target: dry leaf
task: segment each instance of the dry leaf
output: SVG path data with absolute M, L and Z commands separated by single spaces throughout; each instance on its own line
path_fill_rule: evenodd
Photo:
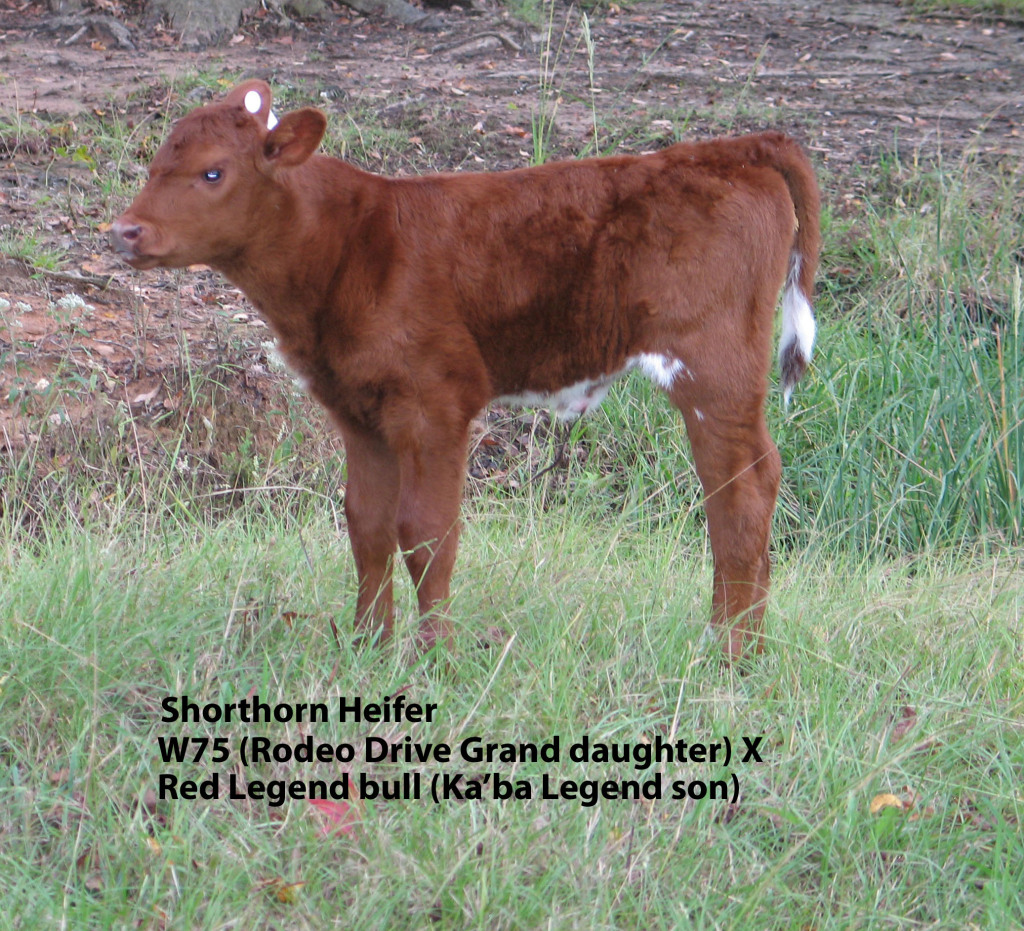
M 307 620 L 311 617 L 305 614 L 301 614 L 296 611 L 281 611 L 281 617 L 288 629 L 292 629 L 295 622 L 299 620 Z
M 900 810 L 904 809 L 904 804 L 900 798 L 890 793 L 882 793 L 875 796 L 871 801 L 869 810 L 872 815 L 876 814 L 886 808 L 894 807 Z
M 275 898 L 279 902 L 285 904 L 296 904 L 300 891 L 306 885 L 305 881 L 287 882 L 281 877 L 260 882 L 259 887 Z
M 134 405 L 148 403 L 156 398 L 160 391 L 159 386 L 146 393 L 140 394 L 133 398 L 131 402 Z

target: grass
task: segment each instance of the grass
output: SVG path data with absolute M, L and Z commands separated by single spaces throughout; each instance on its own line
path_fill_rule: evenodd
M 912 5 L 913 9 L 923 12 L 932 12 L 936 10 L 959 12 L 965 15 L 1024 15 L 1024 0 L 916 0 Z
M 509 456 L 505 477 L 474 480 L 455 583 L 458 654 L 443 662 L 410 654 L 413 594 L 401 579 L 399 647 L 354 649 L 348 640 L 356 590 L 340 507 L 344 464 L 319 415 L 296 397 L 284 376 L 276 406 L 254 415 L 237 396 L 239 360 L 261 350 L 215 328 L 216 360 L 203 366 L 180 347 L 180 406 L 155 418 L 95 389 L 69 361 L 44 388 L 27 373 L 13 302 L 0 311 L 0 358 L 28 387 L 14 398 L 35 439 L 0 457 L 0 868 L 5 882 L 0 927 L 213 928 L 1004 929 L 1024 926 L 1024 667 L 1020 485 L 1024 480 L 1019 174 L 972 156 L 923 161 L 894 149 L 851 183 L 826 177 L 825 249 L 818 306 L 821 338 L 813 366 L 789 411 L 772 395 L 768 415 L 785 462 L 766 653 L 741 669 L 726 669 L 702 640 L 711 572 L 697 483 L 678 418 L 645 381 L 618 384 L 600 412 L 567 430 L 535 422 L 527 456 Z M 358 825 L 301 800 L 160 798 L 161 775 L 204 781 L 213 771 L 257 782 L 466 773 L 483 798 L 350 802 Z M 163 723 L 168 695 L 221 704 L 254 695 L 286 705 L 399 695 L 440 706 L 431 723 Z M 118 168 L 102 180 L 79 158 L 75 206 L 112 210 L 157 128 L 125 125 L 114 113 L 90 127 L 93 163 Z M 658 741 L 757 743 L 762 762 L 661 761 L 650 767 L 569 759 L 569 748 L 584 737 L 640 753 Z M 540 798 L 546 774 L 555 787 L 660 777 L 664 792 L 736 778 L 739 800 Z M 293 745 L 307 738 L 359 748 L 351 763 L 238 762 L 245 737 Z M 562 740 L 557 762 L 458 760 L 462 740 L 515 744 Z M 362 751 L 367 737 L 454 747 L 452 762 L 367 762 Z M 343 145 L 363 160 L 411 158 L 385 126 L 356 124 Z M 220 739 L 228 761 L 162 762 L 160 737 Z M 532 798 L 494 799 L 495 772 Z M 59 412 L 91 404 L 89 416 L 68 421 Z
M 23 261 L 32 266 L 45 269 L 54 269 L 59 266 L 64 255 L 62 251 L 45 243 L 36 235 L 31 232 L 22 232 L 4 231 L 0 236 L 0 255 Z
M 336 571 L 337 528 L 323 511 L 297 519 L 256 504 L 205 529 L 183 525 L 140 536 L 137 524 L 64 533 L 4 553 L 2 739 L 7 926 L 298 927 L 585 927 L 886 927 L 897 915 L 906 926 L 1013 927 L 1022 918 L 1021 734 L 1019 562 L 1008 556 L 965 562 L 934 556 L 897 565 L 792 557 L 780 565 L 768 655 L 741 677 L 717 664 L 698 645 L 707 579 L 696 553 L 671 534 L 653 536 L 556 509 L 519 545 L 511 544 L 524 508 L 482 507 L 469 522 L 457 600 L 461 650 L 453 668 L 411 664 L 401 652 L 354 651 L 334 642 L 328 618 L 346 616 L 353 601 L 350 574 Z M 457 745 L 469 735 L 496 742 L 593 740 L 637 745 L 658 738 L 702 742 L 764 735 L 761 764 L 666 764 L 638 773 L 670 783 L 737 776 L 742 802 L 604 801 L 592 808 L 567 799 L 365 802 L 352 832 L 325 836 L 313 806 L 297 800 L 276 808 L 254 800 L 180 801 L 154 799 L 160 772 L 202 780 L 214 766 L 160 763 L 159 736 L 224 737 L 235 760 L 242 738 L 257 734 L 292 743 L 308 733 L 330 744 L 376 736 Z M 159 722 L 163 697 L 186 694 L 199 703 L 238 700 L 254 692 L 270 702 L 331 701 L 341 694 L 375 699 L 402 689 L 409 700 L 438 702 L 438 719 L 429 725 L 167 725 Z M 256 765 L 242 771 L 247 779 L 340 778 L 345 769 L 389 779 L 405 771 L 495 773 L 541 788 L 541 780 L 626 779 L 639 775 L 632 765 L 562 761 L 553 764 L 439 765 Z M 878 818 L 867 809 L 882 792 L 913 806 Z M 496 623 L 503 631 L 499 646 L 475 649 L 475 632 Z M 278 901 L 277 892 L 301 881 L 292 901 Z

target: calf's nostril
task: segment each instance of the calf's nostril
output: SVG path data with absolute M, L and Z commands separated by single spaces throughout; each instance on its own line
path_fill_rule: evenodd
M 109 242 L 115 251 L 126 253 L 134 251 L 143 233 L 143 229 L 141 225 L 120 220 L 116 220 L 111 226 L 108 234 Z
M 141 227 L 136 224 L 124 224 L 119 222 L 115 222 L 113 229 L 116 236 L 122 240 L 129 242 L 135 241 L 139 236 L 141 232 Z

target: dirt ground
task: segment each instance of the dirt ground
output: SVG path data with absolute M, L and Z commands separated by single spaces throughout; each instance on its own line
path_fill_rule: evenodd
M 28 237 L 36 249 L 60 255 L 55 268 L 40 272 L 12 255 L 0 259 L 0 297 L 10 305 L 0 316 L 0 445 L 16 453 L 37 440 L 30 401 L 70 371 L 97 392 L 157 421 L 181 405 L 183 341 L 193 366 L 233 361 L 238 393 L 251 412 L 277 405 L 288 379 L 273 372 L 264 342 L 269 337 L 240 294 L 208 271 L 133 273 L 106 251 L 105 226 L 126 202 L 121 195 L 104 193 L 105 174 L 142 171 L 168 108 L 177 113 L 175 82 L 197 72 L 234 78 L 256 75 L 309 96 L 358 130 L 362 118 L 395 131 L 401 144 L 360 146 L 362 167 L 391 172 L 499 169 L 527 164 L 533 150 L 530 117 L 544 93 L 540 62 L 553 65 L 548 84 L 560 97 L 550 151 L 554 157 L 578 154 L 593 136 L 596 111 L 601 139 L 638 152 L 689 137 L 778 126 L 803 139 L 822 171 L 833 210 L 855 212 L 871 169 L 887 154 L 951 160 L 966 152 L 1019 165 L 1024 144 L 1024 20 L 921 12 L 892 2 L 747 0 L 741 2 L 635 2 L 593 13 L 594 73 L 591 84 L 577 11 L 557 4 L 548 56 L 547 26 L 518 23 L 497 0 L 478 0 L 472 9 L 434 12 L 437 29 L 421 31 L 339 9 L 331 22 L 295 24 L 268 13 L 248 19 L 224 47 L 187 51 L 168 29 L 145 29 L 112 0 L 97 0 L 96 16 L 57 18 L 40 3 L 0 0 L 0 248 L 12 254 Z M 135 148 L 131 164 L 95 160 L 94 113 L 116 118 Z M 94 416 L 95 405 L 50 402 L 51 419 Z M 89 307 L 57 301 L 75 292 Z M 184 95 L 202 103 L 202 89 Z

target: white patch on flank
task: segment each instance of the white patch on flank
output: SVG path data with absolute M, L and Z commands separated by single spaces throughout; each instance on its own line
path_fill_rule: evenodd
M 559 419 L 574 420 L 591 408 L 601 403 L 607 393 L 608 386 L 600 380 L 584 380 L 551 393 L 525 391 L 520 394 L 503 396 L 495 399 L 500 403 L 512 406 L 547 408 Z
M 607 394 L 615 375 L 611 375 L 604 378 L 584 380 L 549 394 L 540 392 L 526 391 L 517 395 L 502 396 L 496 400 L 500 403 L 516 406 L 547 408 L 558 418 L 569 421 L 574 420 L 601 404 Z
M 799 253 L 793 253 L 790 269 L 782 299 L 782 323 L 779 350 L 780 359 L 794 342 L 805 360 L 810 361 L 816 334 L 816 325 L 812 309 L 807 298 L 800 289 L 798 282 L 801 265 L 801 259 Z
M 627 359 L 624 369 L 597 378 L 584 380 L 550 393 L 524 391 L 518 394 L 501 396 L 495 400 L 505 405 L 545 408 L 550 409 L 557 418 L 571 421 L 598 407 L 606 397 L 611 385 L 618 377 L 637 367 L 660 388 L 669 390 L 677 377 L 686 376 L 693 381 L 694 375 L 682 361 L 662 354 L 643 353 Z
M 692 409 L 698 421 L 702 422 L 705 420 L 705 416 L 701 410 L 697 408 Z
M 628 368 L 639 367 L 642 373 L 663 390 L 669 390 L 677 376 L 687 374 L 692 380 L 693 376 L 681 360 L 657 353 L 641 353 L 640 355 L 630 358 L 627 362 Z

